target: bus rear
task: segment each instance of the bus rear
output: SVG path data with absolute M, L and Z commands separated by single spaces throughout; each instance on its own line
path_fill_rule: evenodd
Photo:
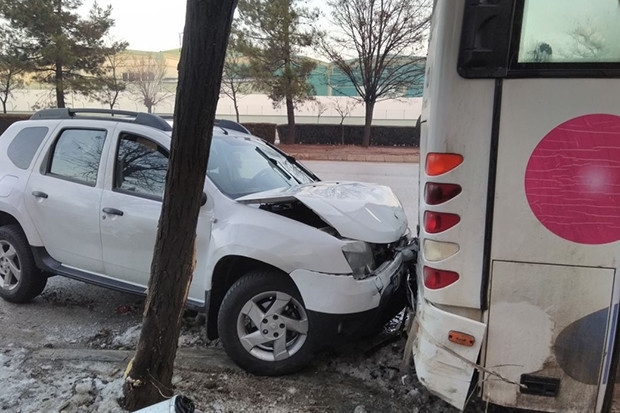
M 618 363 L 616 339 L 620 285 L 617 281 L 620 258 L 620 21 L 619 0 L 464 0 L 435 0 L 421 120 L 420 195 L 420 251 L 417 268 L 418 294 L 414 327 L 414 359 L 417 376 L 428 389 L 462 410 L 472 391 L 494 404 L 545 411 L 601 412 L 616 408 L 613 392 Z

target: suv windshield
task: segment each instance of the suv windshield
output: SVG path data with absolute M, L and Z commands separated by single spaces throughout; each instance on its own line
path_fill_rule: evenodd
M 250 194 L 278 188 L 284 188 L 299 184 L 313 182 L 318 180 L 294 162 L 293 158 L 289 158 L 274 148 L 257 140 L 245 137 L 229 136 L 223 137 L 213 136 L 208 164 L 207 176 L 211 179 L 221 192 L 232 198 L 236 198 Z

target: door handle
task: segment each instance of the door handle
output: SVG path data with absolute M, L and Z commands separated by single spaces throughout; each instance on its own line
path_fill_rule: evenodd
M 104 207 L 102 210 L 104 213 L 113 215 L 122 216 L 124 215 L 124 212 L 120 210 L 113 208 L 108 207 Z
M 38 198 L 48 199 L 48 195 L 46 193 L 39 191 L 34 191 L 33 190 L 32 195 Z

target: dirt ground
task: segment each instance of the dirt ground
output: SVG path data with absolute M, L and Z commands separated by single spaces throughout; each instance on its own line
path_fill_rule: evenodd
M 32 412 L 123 412 L 117 402 L 123 383 L 123 372 L 132 356 L 139 336 L 143 299 L 133 296 L 54 276 L 42 294 L 28 305 L 16 305 L 0 301 L 0 411 L 21 413 Z M 184 319 L 175 366 L 172 393 L 189 397 L 201 412 L 296 412 L 319 413 L 347 412 L 354 413 L 386 412 L 455 413 L 455 409 L 430 394 L 417 382 L 413 366 L 401 366 L 405 342 L 404 335 L 393 333 L 398 323 L 391 323 L 392 332 L 339 346 L 319 353 L 309 367 L 302 372 L 282 377 L 257 377 L 240 370 L 226 356 L 218 341 L 207 341 L 202 315 L 188 315 Z M 465 412 L 485 412 L 485 404 L 473 400 Z
M 398 162 L 417 163 L 419 160 L 419 148 L 409 147 L 373 146 L 365 147 L 354 145 L 295 145 L 279 144 L 278 147 L 285 152 L 301 160 L 322 160 L 345 161 L 380 162 Z

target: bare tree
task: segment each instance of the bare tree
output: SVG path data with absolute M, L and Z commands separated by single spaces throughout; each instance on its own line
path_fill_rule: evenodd
M 317 124 L 320 123 L 320 118 L 324 112 L 325 113 L 329 108 L 329 105 L 326 104 L 319 100 L 316 100 L 312 101 L 312 106 L 316 109 L 317 113 Z
M 332 9 L 331 15 L 334 27 L 340 29 L 332 31 L 323 41 L 321 48 L 326 55 L 353 85 L 357 93 L 365 105 L 365 124 L 362 145 L 369 146 L 372 120 L 375 103 L 380 100 L 395 97 L 422 80 L 424 72 L 424 59 L 415 55 L 420 53 L 429 28 L 431 7 L 428 0 L 333 0 L 328 3 Z M 336 89 L 345 85 L 331 84 Z
M 127 42 L 117 42 L 110 48 L 110 52 L 106 56 L 106 60 L 103 67 L 104 74 L 101 78 L 102 88 L 92 95 L 94 99 L 108 105 L 110 109 L 114 109 L 117 101 L 120 94 L 126 90 L 127 84 L 122 77 L 122 72 L 127 64 L 128 56 L 120 52 L 127 47 Z
M 127 369 L 122 405 L 132 411 L 152 404 L 172 395 L 171 381 L 181 325 L 182 313 L 187 297 L 194 267 L 196 229 L 202 196 L 217 104 L 219 95 L 227 42 L 237 0 L 187 0 L 185 27 L 179 69 L 179 88 L 175 103 L 173 131 L 168 172 L 152 265 L 141 333 L 136 353 Z
M 239 104 L 239 100 L 251 91 L 251 83 L 249 80 L 249 67 L 244 61 L 243 57 L 237 52 L 235 42 L 231 38 L 227 52 L 222 78 L 221 93 L 232 100 L 236 116 L 236 121 L 240 123 Z
M 148 113 L 152 113 L 154 106 L 173 95 L 173 93 L 164 89 L 164 78 L 166 77 L 167 69 L 166 60 L 162 54 L 154 53 L 148 53 L 145 55 L 135 57 L 129 66 L 129 72 L 122 78 L 128 80 L 130 90 L 137 95 L 136 99 L 142 103 L 147 109 Z
M 344 134 L 344 123 L 345 119 L 349 116 L 353 110 L 360 102 L 356 100 L 346 99 L 332 99 L 334 110 L 340 115 L 340 120 L 339 124 L 341 127 L 341 144 L 345 145 Z

